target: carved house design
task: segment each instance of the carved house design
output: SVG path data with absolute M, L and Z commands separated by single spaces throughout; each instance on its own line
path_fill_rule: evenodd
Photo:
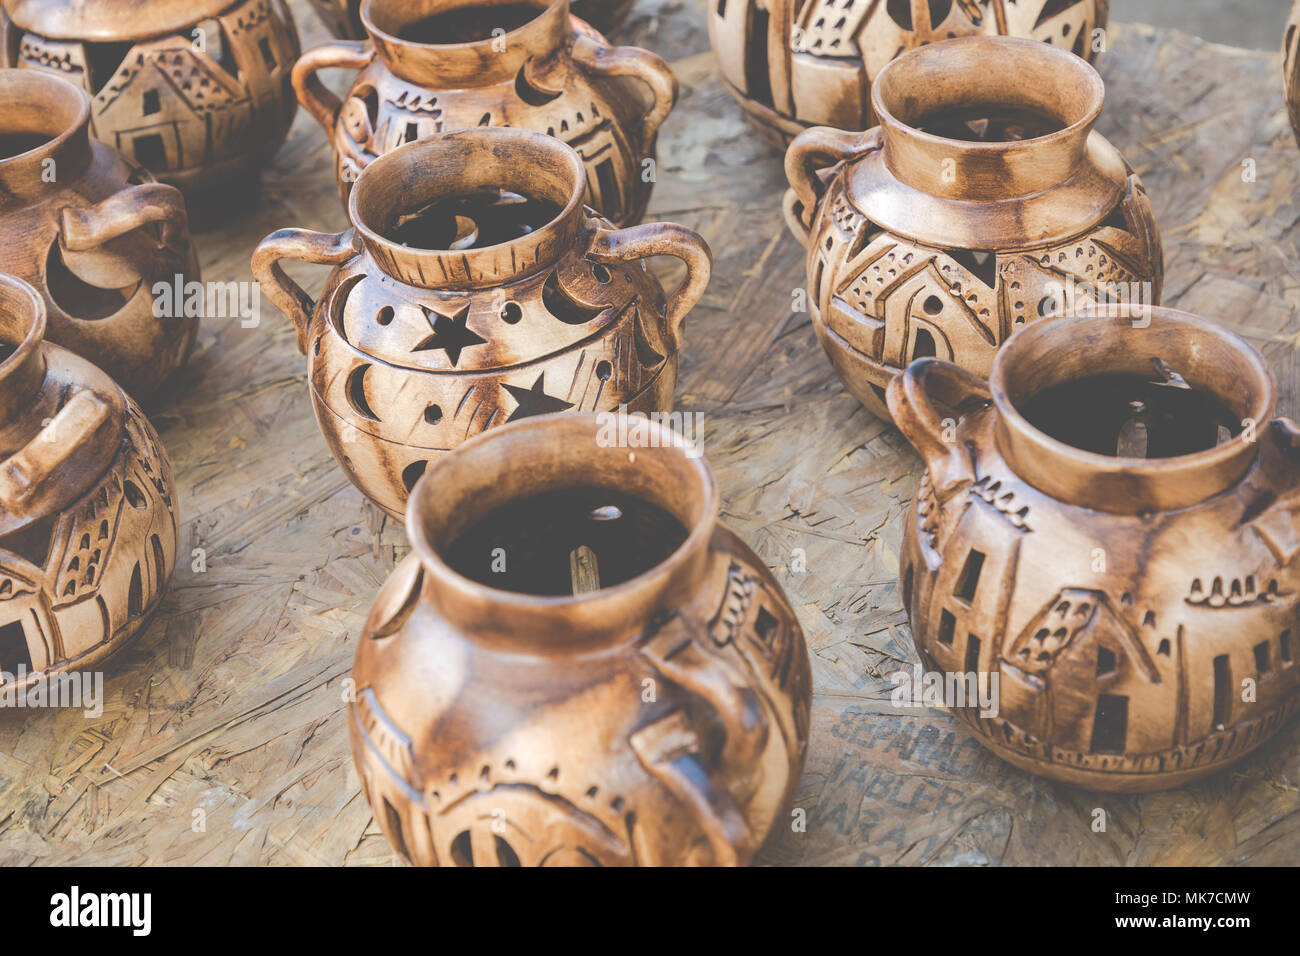
M 71 506 L 0 541 L 0 668 L 12 675 L 20 663 L 30 672 L 62 664 L 114 639 L 125 630 L 135 628 L 160 600 L 176 556 L 176 524 L 169 500 L 163 459 L 132 412 L 128 422 L 129 448 L 85 495 Z

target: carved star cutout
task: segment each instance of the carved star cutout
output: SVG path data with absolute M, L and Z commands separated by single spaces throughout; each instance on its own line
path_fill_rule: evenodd
M 487 340 L 468 328 L 467 323 L 469 307 L 468 303 L 450 315 L 437 312 L 421 306 L 433 333 L 420 342 L 413 350 L 415 352 L 440 349 L 445 351 L 452 366 L 457 366 L 461 354 L 464 348 L 480 344 L 486 344 Z
M 574 404 L 565 402 L 558 398 L 546 394 L 544 390 L 544 371 L 538 377 L 533 386 L 529 389 L 502 383 L 502 387 L 517 401 L 518 407 L 510 415 L 507 422 L 526 417 L 553 412 L 563 411 L 572 408 Z

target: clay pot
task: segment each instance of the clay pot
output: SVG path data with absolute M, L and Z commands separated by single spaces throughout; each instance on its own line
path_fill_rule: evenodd
M 1291 124 L 1296 136 L 1298 145 L 1300 142 L 1300 1 L 1293 6 L 1285 32 L 1284 51 L 1284 65 L 1285 95 Z
M 662 222 L 617 230 L 582 206 L 587 176 L 580 155 L 556 139 L 518 129 L 481 128 L 434 136 L 380 157 L 362 173 L 348 200 L 353 228 L 336 236 L 289 228 L 266 238 L 253 257 L 253 271 L 262 288 L 297 325 L 299 347 L 309 355 L 312 396 L 323 433 L 354 484 L 390 514 L 401 516 L 410 489 L 432 459 L 491 426 L 548 411 L 628 408 L 644 411 L 671 409 L 684 319 L 707 287 L 712 260 L 704 240 L 687 228 Z M 317 304 L 285 276 L 277 262 L 285 258 L 336 265 Z M 642 260 L 659 254 L 679 257 L 688 267 L 680 287 L 668 297 Z
M 406 528 L 414 549 L 383 586 L 358 642 L 349 728 L 354 759 L 378 824 L 401 855 L 422 866 L 747 864 L 775 827 L 786 826 L 808 739 L 812 683 L 804 637 L 781 587 L 747 545 L 718 523 L 719 496 L 707 464 L 659 425 L 643 422 L 639 448 L 619 447 L 598 416 L 566 414 L 513 423 L 480 436 L 434 464 L 412 494 Z M 596 589 L 570 587 L 578 564 L 600 570 Z
M 196 338 L 199 317 L 175 306 L 155 316 L 155 283 L 173 288 L 200 280 L 197 259 L 190 239 L 184 200 L 175 188 L 158 182 L 112 149 L 89 137 L 90 100 L 83 91 L 62 79 L 32 71 L 0 70 L 0 261 L 0 271 L 21 277 L 39 289 L 49 314 L 49 339 L 95 362 L 138 399 L 147 396 L 187 359 Z
M 1298 607 L 1300 532 L 1300 433 L 1289 421 L 1274 418 L 1275 384 L 1265 360 L 1239 337 L 1205 320 L 1167 309 L 1131 310 L 1125 307 L 1038 322 L 1017 332 L 997 354 L 989 384 L 952 363 L 920 359 L 889 387 L 888 401 L 896 423 L 926 460 L 927 470 L 906 521 L 901 576 L 914 641 L 926 670 L 999 675 L 998 715 L 981 717 L 978 706 L 953 711 L 988 748 L 1022 769 L 1093 789 L 1129 792 L 1177 786 L 1222 768 L 1267 741 L 1300 702 Z
M 0 37 L 7 65 L 52 71 L 80 85 L 93 99 L 92 135 L 136 160 L 163 181 L 187 191 L 221 186 L 264 165 L 284 141 L 297 108 L 288 77 L 300 50 L 296 27 L 283 0 L 9 0 Z
M 952 38 L 981 35 L 1008 35 L 1040 40 L 1093 61 L 1104 46 L 1104 32 L 1108 19 L 1110 0 L 1011 0 L 895 0 L 866 3 L 841 3 L 836 0 L 730 0 L 710 3 L 709 30 L 711 44 L 728 87 L 756 126 L 774 142 L 785 144 L 806 127 L 821 124 L 855 131 L 876 125 L 869 90 L 886 64 L 900 53 Z
M 552 134 L 577 149 L 589 169 L 586 203 L 619 225 L 640 222 L 649 199 L 658 129 L 676 101 L 678 83 L 665 62 L 655 54 L 633 47 L 610 47 L 598 33 L 571 17 L 567 1 L 505 0 L 365 0 L 360 15 L 373 43 L 338 41 L 309 49 L 293 70 L 293 82 L 301 103 L 322 123 L 334 146 L 339 189 L 344 201 L 360 169 L 377 157 L 413 140 L 445 131 L 491 125 L 513 127 Z M 316 71 L 331 66 L 361 70 L 343 102 L 320 83 Z M 503 36 L 491 36 L 492 29 L 509 30 Z
M 151 425 L 130 398 L 98 368 L 61 347 L 44 341 L 46 314 L 43 302 L 31 285 L 0 274 L 0 530 L 0 659 L 1 681 L 29 687 L 42 678 L 70 670 L 93 670 L 135 636 L 159 602 L 174 566 L 177 548 L 175 492 L 170 465 Z
M 1050 313 L 1101 298 L 1159 303 L 1163 269 L 1159 232 L 1140 180 L 1116 149 L 1092 128 L 1103 106 L 1104 86 L 1094 69 L 1068 52 L 1027 39 L 973 36 L 915 50 L 884 68 L 871 92 L 882 125 L 860 134 L 816 127 L 797 136 L 787 155 L 786 215 L 793 231 L 807 245 L 808 305 L 818 337 L 847 388 L 873 413 L 885 418 L 884 392 L 893 376 L 915 358 L 934 355 L 986 377 L 999 344 L 1021 326 Z
M 328 29 L 337 37 L 349 39 L 364 39 L 366 35 L 360 16 L 361 0 L 311 0 L 312 5 Z M 571 0 L 572 13 L 601 31 L 613 29 L 625 21 L 636 0 Z

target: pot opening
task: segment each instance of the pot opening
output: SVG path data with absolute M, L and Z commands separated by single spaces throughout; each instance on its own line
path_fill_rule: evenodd
M 579 595 L 622 584 L 660 565 L 684 543 L 689 531 L 677 517 L 654 502 L 617 490 L 595 486 L 552 490 L 503 502 L 462 531 L 446 550 L 445 561 L 454 571 L 480 584 L 500 590 L 539 596 Z
M 1067 125 L 1059 117 L 1041 110 L 1000 104 L 975 104 L 931 111 L 917 118 L 912 125 L 920 131 L 955 141 L 992 143 L 1021 141 L 1044 137 L 1065 129 Z
M 483 42 L 508 34 L 532 22 L 550 6 L 550 0 L 508 0 L 504 2 L 489 0 L 436 0 L 419 3 L 387 3 L 375 0 L 371 15 L 374 25 L 389 35 L 411 44 L 435 46 Z
M 1153 359 L 1151 375 L 1120 372 L 1090 375 L 1046 387 L 1019 404 L 1018 410 L 1031 425 L 1055 440 L 1094 454 L 1124 458 L 1170 458 L 1208 450 L 1236 438 L 1243 430 L 1242 418 L 1212 391 L 1188 385 L 1179 372 L 1159 359 Z
M 0 124 L 0 162 L 11 160 L 45 147 L 68 134 L 86 120 L 89 112 L 89 102 L 81 91 L 67 80 L 36 71 L 20 70 L 5 70 L 0 78 L 0 100 L 7 106 Z
M 471 193 L 439 197 L 412 212 L 396 212 L 382 233 L 392 241 L 408 248 L 431 250 L 457 250 L 485 248 L 521 238 L 553 222 L 559 217 L 562 207 L 556 201 L 491 187 Z
M 10 131 L 0 131 L 0 161 L 16 157 L 45 145 L 53 139 L 51 135 L 41 132 L 32 132 Z

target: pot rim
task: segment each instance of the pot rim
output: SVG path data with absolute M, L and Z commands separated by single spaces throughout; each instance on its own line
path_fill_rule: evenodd
M 43 347 L 48 323 L 48 313 L 43 296 L 28 281 L 13 275 L 0 273 L 0 308 L 4 308 L 2 321 L 27 324 L 19 342 L 4 342 L 14 346 L 14 351 L 0 362 L 0 424 L 11 422 L 24 408 L 29 407 L 44 378 L 45 370 Z M 22 306 L 27 306 L 24 316 L 17 314 Z
M 600 452 L 624 458 L 618 469 L 635 469 L 641 456 L 668 462 L 667 468 L 693 486 L 693 495 L 679 511 L 657 501 L 687 528 L 687 537 L 663 561 L 627 580 L 580 595 L 537 595 L 483 585 L 455 571 L 442 557 L 442 550 L 472 522 L 521 496 L 518 492 L 506 494 L 444 530 L 444 542 L 435 544 L 428 516 L 434 496 L 454 495 L 453 502 L 442 507 L 464 514 L 459 506 L 492 486 L 498 470 L 511 457 L 505 453 L 522 440 L 543 440 L 560 449 L 554 460 L 560 472 L 580 475 L 591 457 L 562 450 L 576 441 L 598 446 L 602 417 L 621 414 L 565 411 L 530 417 L 486 430 L 431 464 L 410 492 L 406 513 L 406 535 L 426 572 L 426 586 L 443 612 L 479 636 L 494 636 L 516 643 L 538 642 L 541 650 L 569 646 L 584 649 L 603 649 L 637 639 L 656 610 L 676 611 L 699 582 L 720 513 L 720 494 L 704 456 L 688 454 L 690 443 L 652 418 L 641 423 L 650 430 L 650 444 L 631 449 L 611 445 Z M 474 487 L 459 479 L 466 473 L 483 476 Z
M 374 159 L 362 169 L 348 196 L 348 216 L 369 253 L 389 276 L 416 287 L 444 290 L 485 288 L 512 282 L 541 271 L 576 246 L 586 220 L 584 205 L 587 183 L 585 166 L 579 154 L 570 146 L 550 136 L 513 127 L 475 127 L 443 133 L 407 143 Z M 391 176 L 401 180 L 401 172 L 418 171 L 419 165 L 433 166 L 440 151 L 455 151 L 458 145 L 467 142 L 501 160 L 503 149 L 539 150 L 550 155 L 569 177 L 568 194 L 559 211 L 544 225 L 523 236 L 486 246 L 461 250 L 406 247 L 386 237 L 360 212 L 372 189 L 384 188 L 374 184 Z M 510 183 L 497 187 L 513 191 Z
M 498 37 L 491 37 L 478 40 L 449 43 L 421 43 L 404 38 L 381 28 L 375 24 L 372 14 L 372 8 L 385 0 L 363 0 L 360 9 L 360 19 L 365 30 L 372 38 L 377 38 L 385 45 L 412 48 L 418 50 L 452 52 L 475 50 L 483 46 L 512 38 L 518 40 L 520 34 L 534 27 L 539 19 L 551 13 L 561 6 L 568 6 L 572 0 L 552 0 L 546 3 L 535 3 L 530 0 L 518 0 L 536 8 L 536 14 L 526 22 Z M 494 5 L 488 0 L 471 0 L 448 10 L 469 7 L 488 7 Z
M 88 129 L 91 113 L 91 99 L 85 90 L 65 78 L 45 71 L 14 68 L 0 69 L 0 94 L 6 103 L 12 103 L 16 86 L 29 85 L 36 87 L 47 86 L 45 91 L 35 90 L 30 94 L 31 101 L 46 104 L 58 97 L 72 95 L 77 99 L 76 118 L 63 125 L 59 132 L 50 135 L 48 140 L 24 152 L 0 158 L 0 175 L 20 164 L 59 154 L 72 141 Z M 4 124 L 0 121 L 0 132 L 4 132 Z
M 1176 510 L 1195 505 L 1230 488 L 1252 467 L 1276 410 L 1276 380 L 1265 358 L 1238 333 L 1200 316 L 1165 307 L 1124 305 L 1090 305 L 1022 327 L 997 351 L 989 381 L 996 422 L 995 432 L 999 447 L 1011 468 L 1023 479 L 1053 498 L 1113 513 L 1137 513 Z M 1064 443 L 1033 426 L 1016 404 L 1051 386 L 1079 378 L 1068 374 L 1030 389 L 1018 362 L 1041 357 L 1052 345 L 1059 352 L 1063 344 L 1088 355 L 1094 375 L 1109 370 L 1096 360 L 1095 344 L 1084 340 L 1088 331 L 1115 342 L 1112 348 L 1118 352 L 1126 347 L 1117 340 L 1129 333 L 1141 334 L 1148 329 L 1134 326 L 1132 321 L 1149 313 L 1151 327 L 1165 326 L 1199 353 L 1203 340 L 1231 350 L 1240 373 L 1254 380 L 1242 381 L 1248 406 L 1243 416 L 1256 422 L 1256 441 L 1246 441 L 1239 436 L 1202 451 L 1176 456 L 1143 459 L 1099 454 Z M 1219 391 L 1202 384 L 1195 387 L 1212 393 L 1237 413 L 1242 405 L 1232 403 Z

